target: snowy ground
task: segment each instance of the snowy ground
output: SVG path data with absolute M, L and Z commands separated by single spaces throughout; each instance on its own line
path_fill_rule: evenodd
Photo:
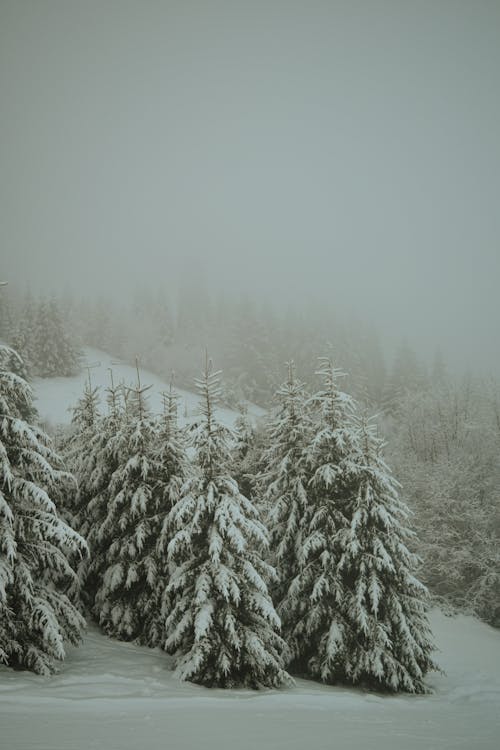
M 436 611 L 431 620 L 440 651 L 439 658 L 447 676 L 433 675 L 428 681 L 436 690 L 431 696 L 381 696 L 299 680 L 295 688 L 265 692 L 211 690 L 175 680 L 170 669 L 169 657 L 159 651 L 113 641 L 91 629 L 80 648 L 71 650 L 58 675 L 47 678 L 0 668 L 0 748 L 7 750 L 156 750 L 249 749 L 300 750 L 424 750 L 496 750 L 500 745 L 500 632 L 469 617 L 448 618 Z
M 54 424 L 68 424 L 71 419 L 71 409 L 82 394 L 87 376 L 87 370 L 83 369 L 79 375 L 70 378 L 60 377 L 45 379 L 35 378 L 33 384 L 36 400 L 36 406 L 42 420 Z M 126 364 L 115 364 L 117 360 L 100 350 L 85 348 L 84 353 L 84 362 L 98 366 L 91 369 L 92 385 L 100 387 L 102 399 L 105 395 L 105 390 L 110 384 L 110 368 L 112 369 L 115 385 L 122 381 L 127 385 L 135 385 L 137 381 L 136 368 Z M 144 386 L 153 385 L 148 392 L 148 402 L 153 412 L 158 413 L 162 412 L 162 400 L 161 393 L 168 390 L 168 384 L 157 376 L 141 368 L 141 381 Z M 199 400 L 196 394 L 176 388 L 179 399 L 179 420 L 181 424 L 193 418 L 197 413 Z M 230 409 L 219 408 L 217 412 L 221 421 L 231 427 L 238 414 Z M 263 414 L 263 410 L 253 404 L 249 404 L 249 413 L 256 417 Z

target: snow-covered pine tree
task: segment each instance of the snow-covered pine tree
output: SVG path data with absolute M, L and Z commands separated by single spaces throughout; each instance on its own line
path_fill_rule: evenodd
M 9 335 L 7 341 L 10 346 L 19 356 L 14 357 L 10 365 L 11 370 L 26 380 L 33 372 L 33 368 L 35 344 L 35 311 L 34 302 L 32 296 L 28 292 L 22 306 L 15 307 L 12 316 Z
M 358 423 L 358 434 L 361 453 L 358 469 L 358 488 L 349 508 L 348 526 L 340 533 L 341 556 L 337 568 L 344 594 L 339 607 L 341 617 L 338 623 L 324 635 L 318 655 L 314 660 L 314 672 L 327 682 L 345 681 L 384 690 L 418 693 L 429 692 L 423 680 L 426 672 L 437 668 L 431 656 L 434 647 L 427 617 L 427 589 L 416 578 L 414 573 L 418 560 L 406 547 L 414 535 L 406 526 L 409 512 L 398 496 L 398 486 L 381 456 L 382 443 L 376 436 L 375 427 L 369 420 L 361 419 Z
M 79 501 L 80 520 L 90 548 L 90 554 L 87 565 L 81 565 L 80 572 L 86 602 L 94 615 L 98 617 L 95 604 L 96 593 L 102 582 L 107 563 L 108 539 L 100 539 L 100 530 L 108 512 L 111 477 L 122 459 L 125 431 L 120 428 L 126 418 L 125 411 L 125 396 L 123 383 L 115 387 L 112 370 L 110 371 L 111 383 L 106 392 L 107 413 L 95 420 L 93 429 L 89 429 L 89 443 L 82 447 L 82 455 L 88 457 L 77 466 L 76 475 L 82 490 Z
M 245 403 L 240 404 L 240 413 L 234 423 L 235 442 L 232 454 L 232 475 L 237 482 L 241 492 L 248 498 L 252 500 L 255 491 L 254 460 L 255 459 L 254 452 L 256 440 L 256 428 L 248 414 L 248 409 Z
M 97 435 L 101 432 L 101 416 L 99 410 L 99 389 L 91 386 L 90 375 L 85 384 L 83 393 L 73 409 L 72 424 L 72 431 L 69 437 L 64 443 L 63 450 L 66 461 L 77 481 L 78 489 L 68 509 L 68 513 L 71 517 L 71 525 L 86 537 L 88 532 L 87 507 L 93 495 L 92 477 L 95 466 L 96 458 L 95 444 Z
M 113 441 L 118 447 L 116 453 L 119 463 L 110 480 L 106 516 L 97 531 L 97 541 L 105 555 L 105 569 L 96 593 L 94 610 L 100 624 L 106 633 L 123 640 L 135 640 L 153 646 L 158 645 L 157 639 L 159 614 L 156 607 L 157 578 L 156 547 L 162 520 L 162 511 L 159 494 L 154 491 L 157 485 L 158 465 L 154 450 L 157 439 L 157 425 L 149 412 L 144 394 L 147 389 L 141 386 L 138 370 L 138 386 L 132 390 L 127 417 L 123 420 Z
M 271 588 L 273 599 L 282 622 L 283 637 L 289 642 L 295 623 L 304 604 L 290 593 L 290 587 L 299 572 L 306 525 L 309 517 L 309 507 L 308 486 L 310 475 L 306 460 L 306 449 L 311 436 L 312 425 L 309 412 L 306 405 L 307 401 L 304 384 L 295 377 L 295 364 L 291 361 L 287 363 L 288 377 L 275 394 L 278 405 L 268 424 L 266 446 L 263 456 L 263 473 L 260 479 L 263 509 L 270 532 L 271 563 L 277 568 L 278 578 Z
M 35 339 L 33 359 L 34 373 L 42 377 L 63 376 L 70 376 L 80 371 L 80 352 L 71 339 L 64 324 L 56 299 L 52 299 L 48 302 L 42 301 L 38 308 L 35 331 Z
M 0 294 L 0 341 L 9 341 L 11 338 L 13 322 L 12 317 L 12 309 L 8 297 L 4 294 Z
M 208 357 L 202 379 L 196 381 L 201 397 L 201 418 L 194 428 L 193 441 L 199 473 L 184 484 L 181 497 L 170 513 L 170 522 L 175 533 L 168 547 L 169 560 L 175 565 L 167 591 L 175 596 L 175 605 L 166 622 L 167 638 L 164 649 L 177 654 L 177 674 L 180 678 L 209 686 L 229 687 L 236 686 L 278 686 L 291 680 L 283 668 L 282 655 L 286 645 L 279 635 L 280 622 L 268 592 L 267 581 L 275 575 L 273 568 L 262 559 L 261 552 L 268 544 L 267 532 L 254 505 L 240 493 L 238 486 L 228 472 L 231 459 L 231 432 L 216 419 L 214 408 L 221 391 L 219 372 L 214 372 Z
M 52 449 L 48 437 L 37 427 L 29 424 L 23 419 L 24 407 L 31 404 L 32 392 L 27 382 L 8 369 L 14 352 L 0 345 L 0 660 L 13 667 L 24 668 L 43 674 L 53 672 L 56 661 L 65 657 L 65 642 L 78 643 L 85 622 L 66 594 L 68 587 L 75 583 L 76 575 L 69 562 L 70 555 L 85 555 L 86 547 L 83 538 L 60 519 L 52 499 L 64 477 L 59 457 Z
M 157 483 L 154 491 L 160 497 L 160 514 L 162 518 L 161 528 L 157 543 L 157 608 L 162 614 L 156 626 L 163 626 L 174 605 L 172 594 L 166 591 L 173 565 L 168 560 L 168 546 L 174 533 L 170 521 L 170 512 L 180 499 L 183 485 L 192 474 L 192 466 L 187 454 L 187 442 L 185 432 L 179 428 L 177 419 L 178 405 L 178 397 L 171 382 L 169 391 L 163 394 L 164 411 L 162 420 L 159 427 L 155 452 L 157 463 Z M 156 636 L 164 643 L 166 636 L 164 630 Z
M 330 359 L 321 357 L 319 374 L 323 379 L 323 387 L 312 398 L 310 402 L 316 413 L 315 432 L 307 445 L 305 461 L 309 478 L 307 488 L 309 507 L 301 535 L 301 545 L 297 552 L 298 572 L 289 584 L 288 607 L 292 614 L 288 638 L 296 666 L 324 679 L 329 676 L 322 671 L 325 659 L 335 643 L 339 657 L 343 652 L 343 645 L 339 640 L 338 625 L 343 594 L 342 582 L 337 570 L 341 552 L 339 536 L 346 525 L 351 499 L 358 485 L 358 455 L 356 434 L 352 422 L 354 403 L 352 398 L 338 389 L 337 380 L 341 373 L 334 368 Z

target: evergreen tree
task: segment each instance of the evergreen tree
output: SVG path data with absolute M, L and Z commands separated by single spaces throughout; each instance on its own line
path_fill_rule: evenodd
M 278 633 L 280 623 L 268 593 L 267 581 L 274 576 L 274 570 L 261 558 L 261 550 L 267 547 L 267 533 L 253 504 L 241 494 L 237 484 L 227 471 L 231 460 L 230 431 L 215 419 L 214 406 L 221 393 L 219 375 L 208 361 L 202 379 L 196 382 L 201 396 L 201 421 L 195 426 L 193 440 L 199 474 L 185 483 L 181 497 L 172 510 L 169 520 L 175 533 L 168 547 L 169 560 L 175 565 L 167 591 L 175 595 L 175 604 L 166 621 L 167 639 L 165 645 L 166 651 L 177 652 L 177 673 L 181 678 L 210 686 L 230 687 L 238 685 L 255 687 L 280 685 L 290 680 L 281 663 L 285 645 Z
M 73 410 L 71 435 L 63 443 L 62 448 L 66 461 L 77 481 L 77 491 L 73 493 L 71 501 L 65 510 L 72 526 L 87 539 L 91 528 L 88 515 L 88 507 L 94 495 L 94 473 L 98 460 L 102 429 L 102 421 L 99 409 L 99 389 L 92 387 L 90 377 L 85 384 L 83 394 Z M 88 567 L 88 560 L 84 560 L 83 565 Z
M 33 357 L 33 372 L 40 377 L 71 376 L 80 371 L 80 350 L 75 346 L 67 332 L 56 301 L 53 299 L 48 302 L 42 301 L 39 305 L 37 313 L 35 332 L 35 341 Z
M 338 566 L 341 553 L 340 536 L 346 526 L 350 502 L 357 487 L 358 477 L 356 437 L 352 425 L 354 403 L 350 396 L 339 390 L 337 380 L 341 374 L 328 358 L 321 358 L 319 374 L 323 379 L 323 386 L 311 400 L 316 412 L 315 433 L 307 446 L 305 461 L 310 478 L 307 486 L 309 506 L 303 527 L 298 558 L 298 571 L 289 585 L 288 606 L 293 615 L 290 619 L 289 644 L 298 667 L 326 679 L 327 675 L 321 671 L 334 633 L 337 639 L 339 615 L 344 593 Z
M 112 442 L 116 445 L 115 454 L 118 459 L 118 465 L 111 477 L 108 490 L 107 514 L 97 531 L 97 542 L 105 551 L 105 569 L 95 596 L 95 613 L 105 632 L 123 640 L 136 640 L 152 646 L 157 645 L 157 622 L 159 615 L 155 608 L 157 583 L 156 545 L 162 518 L 162 510 L 159 496 L 154 490 L 157 482 L 158 466 L 153 450 L 157 439 L 156 423 L 149 413 L 144 395 L 146 388 L 142 388 L 138 377 L 137 387 L 132 391 L 129 413 Z
M 10 327 L 10 335 L 8 341 L 12 348 L 20 357 L 14 358 L 11 364 L 12 370 L 26 380 L 33 372 L 35 357 L 35 311 L 34 302 L 32 296 L 28 293 L 25 298 L 23 306 L 17 309 L 17 314 L 13 315 Z
M 271 560 L 278 572 L 278 579 L 272 587 L 273 598 L 282 621 L 284 638 L 290 642 L 291 631 L 298 617 L 298 610 L 302 610 L 302 602 L 290 594 L 290 586 L 299 573 L 305 530 L 309 515 L 309 493 L 308 486 L 310 475 L 306 460 L 306 448 L 311 435 L 312 425 L 309 413 L 306 407 L 305 385 L 296 378 L 294 362 L 288 362 L 288 379 L 277 391 L 278 406 L 268 425 L 267 434 L 267 445 L 263 457 L 263 474 L 260 482 L 263 492 L 263 502 L 270 531 Z
M 328 359 L 323 359 L 319 373 L 323 378 L 323 387 L 313 399 L 320 413 L 317 431 L 307 455 L 312 475 L 310 483 L 311 510 L 307 531 L 304 540 L 301 570 L 290 588 L 291 595 L 304 606 L 303 613 L 297 620 L 290 640 L 295 656 L 311 675 L 330 683 L 344 682 L 395 691 L 425 692 L 424 674 L 435 665 L 430 656 L 432 647 L 425 609 L 425 588 L 413 575 L 416 559 L 405 546 L 412 535 L 403 524 L 407 513 L 398 498 L 397 487 L 380 455 L 380 444 L 367 426 L 356 421 L 354 401 L 337 388 L 338 373 Z
M 407 547 L 413 536 L 406 526 L 409 511 L 398 498 L 398 487 L 381 456 L 382 443 L 375 435 L 375 428 L 365 419 L 358 423 L 361 450 L 358 489 L 349 511 L 348 525 L 340 534 L 341 556 L 337 569 L 344 594 L 339 607 L 341 617 L 335 627 L 323 635 L 318 655 L 313 659 L 312 671 L 326 681 L 333 682 L 340 680 L 381 689 L 419 693 L 428 692 L 423 679 L 428 670 L 437 668 L 431 657 L 433 646 L 426 612 L 427 590 L 414 576 L 417 560 Z
M 86 438 L 82 433 L 80 439 L 82 462 L 76 467 L 76 475 L 81 488 L 78 505 L 81 527 L 85 534 L 90 548 L 90 555 L 87 565 L 81 566 L 80 570 L 86 603 L 97 618 L 100 612 L 96 608 L 96 592 L 101 587 L 107 564 L 106 560 L 109 541 L 106 537 L 101 538 L 100 530 L 107 516 L 110 497 L 110 485 L 113 474 L 120 464 L 124 451 L 125 432 L 121 427 L 126 418 L 125 408 L 126 394 L 122 384 L 115 386 L 111 370 L 111 384 L 106 393 L 107 414 L 96 418 Z
M 2 345 L 0 351 L 0 660 L 11 666 L 29 669 L 44 675 L 54 671 L 55 661 L 65 657 L 65 642 L 78 643 L 84 622 L 67 595 L 68 586 L 75 582 L 76 576 L 69 560 L 70 554 L 83 555 L 86 549 L 85 541 L 59 518 L 53 499 L 65 478 L 60 460 L 51 447 L 48 437 L 38 428 L 23 419 L 24 407 L 32 402 L 32 392 L 27 382 L 8 369 L 13 353 Z
M 192 473 L 191 465 L 186 452 L 187 447 L 184 431 L 179 428 L 177 420 L 178 396 L 174 391 L 171 383 L 170 389 L 164 396 L 164 411 L 163 418 L 158 431 L 156 455 L 157 463 L 157 483 L 155 491 L 160 497 L 162 520 L 161 529 L 157 544 L 157 566 L 158 570 L 157 601 L 157 606 L 161 611 L 161 624 L 164 623 L 174 605 L 173 594 L 166 591 L 173 565 L 168 560 L 168 546 L 174 534 L 170 521 L 170 512 L 180 499 L 183 486 Z M 157 638 L 164 640 L 166 636 L 163 631 Z
M 3 292 L 0 296 L 0 342 L 11 342 L 12 338 L 14 324 L 12 307 L 8 295 Z
M 256 442 L 256 428 L 249 416 L 246 404 L 243 403 L 240 407 L 241 414 L 236 418 L 234 426 L 235 440 L 235 444 L 232 452 L 233 456 L 232 461 L 232 474 L 237 482 L 240 489 L 243 494 L 251 500 L 255 492 L 255 483 L 256 479 L 253 468 L 254 456 L 254 450 Z

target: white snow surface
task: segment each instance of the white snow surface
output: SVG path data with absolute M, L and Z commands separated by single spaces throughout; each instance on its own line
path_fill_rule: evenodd
M 84 367 L 79 375 L 73 377 L 35 378 L 32 383 L 35 396 L 35 403 L 41 419 L 54 425 L 71 423 L 72 409 L 83 392 L 89 372 Z M 102 351 L 85 347 L 84 352 L 83 364 L 98 365 L 90 370 L 92 385 L 100 388 L 101 398 L 104 403 L 105 390 L 111 384 L 109 368 L 112 368 L 115 385 L 122 381 L 128 386 L 134 387 L 138 381 L 135 367 L 124 363 Z M 169 385 L 158 376 L 141 368 L 140 373 L 142 386 L 152 386 L 146 393 L 147 400 L 153 414 L 163 412 L 161 393 L 169 390 Z M 180 424 L 193 421 L 199 411 L 199 395 L 175 387 L 179 400 L 178 416 Z M 220 421 L 229 427 L 233 426 L 238 413 L 222 406 L 217 408 L 217 414 Z M 254 419 L 264 414 L 264 410 L 253 404 L 247 404 L 249 413 Z
M 500 743 L 500 632 L 468 616 L 447 617 L 435 610 L 430 619 L 440 651 L 438 658 L 447 675 L 430 674 L 428 682 L 435 692 L 430 696 L 382 695 L 299 680 L 294 688 L 261 691 L 208 689 L 176 680 L 171 670 L 171 660 L 164 652 L 108 639 L 91 626 L 80 648 L 71 648 L 58 674 L 48 678 L 0 667 L 0 746 L 6 750 L 152 750 L 216 750 L 272 750 L 417 750 L 497 750 Z

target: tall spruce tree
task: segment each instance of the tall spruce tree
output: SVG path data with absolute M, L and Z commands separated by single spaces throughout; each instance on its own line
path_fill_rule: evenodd
M 49 301 L 41 301 L 37 312 L 33 358 L 33 373 L 42 377 L 69 376 L 79 373 L 80 365 L 80 350 L 71 339 L 65 326 L 57 303 L 54 298 Z
M 97 541 L 105 552 L 105 569 L 95 596 L 95 611 L 100 624 L 108 634 L 123 640 L 137 640 L 148 645 L 157 646 L 159 614 L 156 609 L 157 571 L 156 545 L 162 519 L 162 511 L 159 495 L 154 492 L 157 483 L 158 465 L 153 451 L 157 438 L 156 424 L 149 412 L 144 394 L 147 389 L 140 386 L 139 371 L 137 387 L 131 390 L 131 401 L 128 415 L 122 422 L 114 441 L 117 445 L 118 466 L 112 474 L 108 489 L 108 499 L 106 516 L 97 531 Z
M 80 568 L 85 600 L 97 620 L 100 612 L 96 606 L 96 592 L 101 587 L 107 566 L 106 562 L 109 540 L 101 535 L 100 530 L 107 516 L 110 497 L 110 485 L 113 474 L 120 465 L 124 451 L 125 432 L 121 427 L 126 418 L 125 407 L 126 396 L 123 384 L 115 385 L 111 369 L 111 383 L 106 392 L 107 412 L 94 422 L 95 428 L 88 437 L 88 441 L 81 449 L 82 456 L 87 456 L 87 465 L 81 464 L 81 471 L 77 471 L 77 477 L 83 490 L 79 500 L 79 511 L 81 515 L 82 529 L 85 533 L 90 549 L 90 555 L 87 565 Z M 86 438 L 82 434 L 81 442 Z
M 348 524 L 339 536 L 341 555 L 337 568 L 344 596 L 341 601 L 339 625 L 324 640 L 323 648 L 313 662 L 313 671 L 327 681 L 341 680 L 374 688 L 417 693 L 428 692 L 423 679 L 427 671 L 437 668 L 431 656 L 434 647 L 427 617 L 427 589 L 413 575 L 419 559 L 407 549 L 414 535 L 406 526 L 409 512 L 398 496 L 398 487 L 381 455 L 382 444 L 376 435 L 375 426 L 365 419 L 357 421 L 361 453 L 358 474 L 358 488 L 349 508 Z
M 84 540 L 60 519 L 53 499 L 66 479 L 58 455 L 53 451 L 48 438 L 39 428 L 25 421 L 23 415 L 32 403 L 32 392 L 26 381 L 8 369 L 14 352 L 0 345 L 0 660 L 11 666 L 29 669 L 44 675 L 54 671 L 56 661 L 65 658 L 65 641 L 77 644 L 85 622 L 66 594 L 68 587 L 75 584 L 76 575 L 70 563 L 70 555 L 82 556 L 87 549 Z
M 15 357 L 11 363 L 11 369 L 24 379 L 26 379 L 33 374 L 34 363 L 35 359 L 35 307 L 33 299 L 29 292 L 25 298 L 23 305 L 18 307 L 15 314 L 12 315 L 12 319 L 10 327 L 10 335 L 7 340 L 13 350 L 19 354 L 19 357 Z
M 93 495 L 93 474 L 97 458 L 95 447 L 96 439 L 101 430 L 101 415 L 99 409 L 99 389 L 91 385 L 90 375 L 84 386 L 84 392 L 73 409 L 72 422 L 72 431 L 69 437 L 63 444 L 63 450 L 66 461 L 77 481 L 77 490 L 67 511 L 71 519 L 72 526 L 86 537 L 89 529 L 88 520 L 88 505 Z
M 158 626 L 163 628 L 164 624 L 174 605 L 172 594 L 166 591 L 173 565 L 168 559 L 168 546 L 174 534 L 170 519 L 170 512 L 180 499 L 183 486 L 186 481 L 192 474 L 192 467 L 187 454 L 187 443 L 185 431 L 180 428 L 177 421 L 178 397 L 174 390 L 171 382 L 169 391 L 163 394 L 164 410 L 158 432 L 156 453 L 157 465 L 157 482 L 155 490 L 160 499 L 160 512 L 162 519 L 161 527 L 157 543 L 157 566 L 158 570 L 157 591 L 157 607 L 161 614 Z M 158 637 L 164 642 L 166 637 L 164 629 Z
M 295 614 L 290 623 L 289 642 L 297 666 L 318 675 L 317 664 L 323 665 L 324 655 L 330 647 L 330 641 L 335 636 L 343 594 L 342 582 L 337 569 L 340 553 L 340 534 L 346 525 L 350 501 L 357 488 L 358 477 L 356 436 L 352 424 L 354 405 L 352 398 L 338 389 L 337 380 L 341 373 L 335 369 L 328 358 L 321 358 L 319 374 L 323 380 L 323 387 L 310 400 L 315 413 L 315 432 L 307 446 L 305 458 L 309 479 L 307 486 L 309 504 L 301 536 L 301 545 L 297 556 L 298 572 L 289 585 L 289 609 Z
M 289 643 L 295 624 L 304 605 L 289 589 L 299 573 L 306 527 L 309 516 L 309 486 L 310 473 L 306 458 L 306 449 L 311 436 L 312 425 L 307 405 L 305 385 L 296 378 L 294 362 L 287 363 L 288 377 L 276 393 L 277 407 L 268 424 L 266 447 L 263 456 L 263 472 L 260 483 L 262 488 L 262 502 L 270 532 L 271 561 L 278 571 L 278 578 L 272 587 L 272 595 L 282 621 L 283 635 Z
M 241 491 L 248 499 L 253 499 L 255 492 L 255 486 L 256 478 L 254 472 L 254 461 L 255 457 L 254 453 L 256 446 L 256 428 L 248 414 L 248 408 L 244 402 L 240 407 L 240 413 L 234 423 L 235 443 L 232 453 L 233 457 L 232 462 L 232 475 L 236 480 Z
M 430 655 L 432 647 L 425 611 L 425 589 L 412 574 L 417 559 L 405 547 L 411 535 L 404 525 L 405 508 L 398 498 L 397 487 L 380 455 L 380 444 L 366 424 L 357 420 L 353 400 L 338 389 L 337 382 L 339 373 L 328 359 L 322 359 L 319 373 L 323 379 L 323 386 L 313 399 L 318 411 L 317 431 L 308 451 L 308 459 L 312 475 L 310 483 L 311 512 L 304 541 L 300 572 L 291 587 L 291 594 L 306 604 L 303 616 L 297 619 L 291 640 L 297 660 L 311 675 L 330 683 L 341 682 L 394 691 L 425 692 L 424 674 L 434 666 Z
M 268 593 L 267 582 L 274 577 L 274 570 L 262 559 L 261 552 L 268 544 L 267 532 L 254 505 L 240 493 L 237 483 L 229 474 L 232 435 L 229 430 L 217 421 L 214 408 L 221 392 L 219 373 L 213 371 L 211 362 L 207 361 L 203 377 L 196 382 L 201 398 L 201 419 L 194 429 L 193 442 L 199 474 L 185 483 L 181 497 L 170 513 L 170 521 L 175 532 L 168 547 L 169 559 L 175 566 L 167 591 L 175 596 L 175 604 L 166 621 L 166 651 L 177 652 L 177 673 L 180 678 L 211 686 L 277 686 L 290 681 L 281 661 L 285 645 L 279 634 L 280 622 Z

